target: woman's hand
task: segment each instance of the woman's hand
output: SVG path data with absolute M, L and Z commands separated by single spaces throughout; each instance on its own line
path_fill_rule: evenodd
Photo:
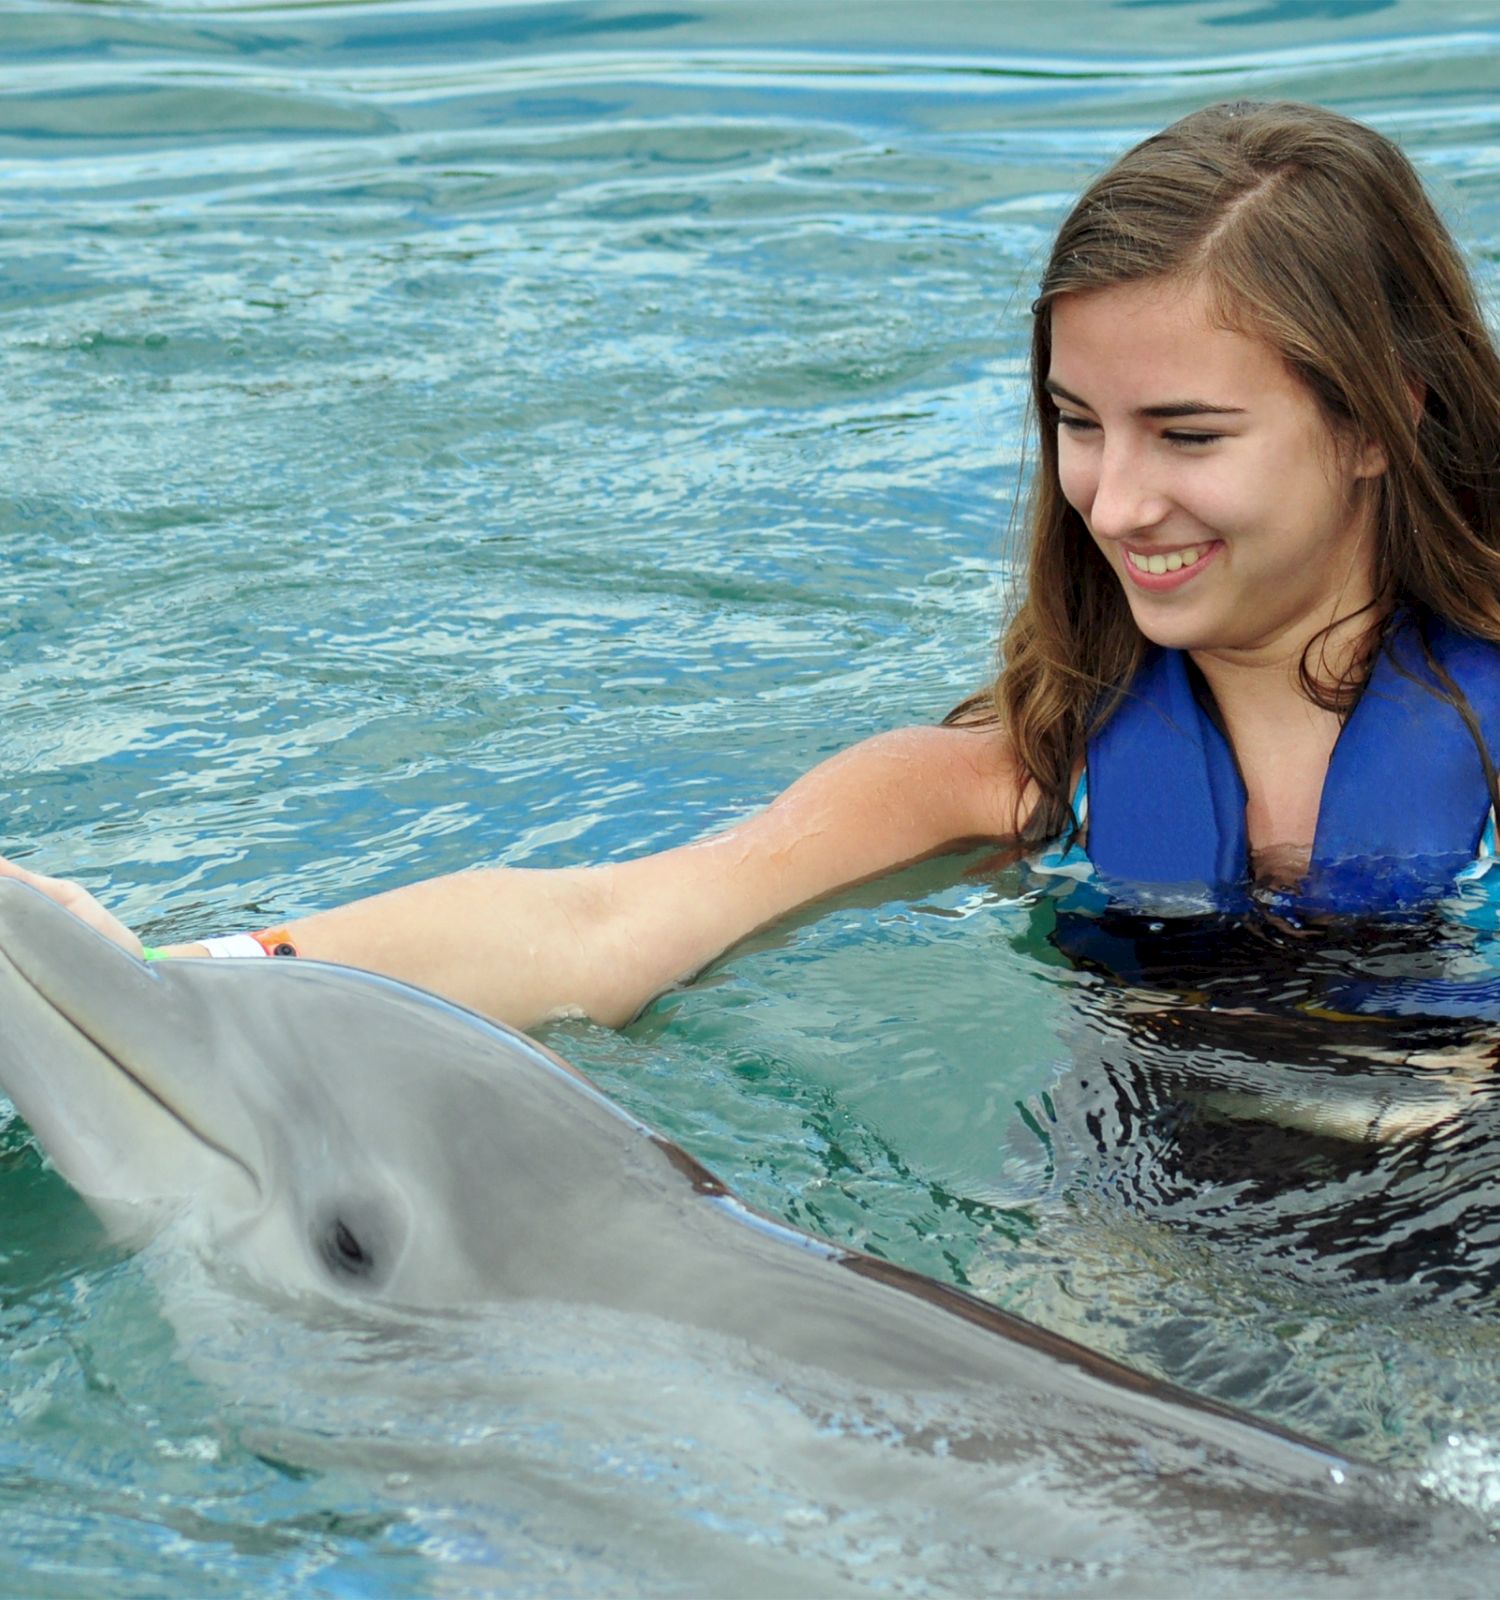
M 43 893 L 95 930 L 139 958 L 144 949 L 141 940 L 127 927 L 109 912 L 80 884 L 71 880 L 50 877 L 30 871 L 0 856 L 0 877 L 13 878 Z

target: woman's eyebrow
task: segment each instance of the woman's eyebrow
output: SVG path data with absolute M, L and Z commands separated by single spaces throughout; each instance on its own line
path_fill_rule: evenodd
M 1235 415 L 1244 413 L 1244 408 L 1227 406 L 1197 399 L 1184 399 L 1140 408 L 1138 414 L 1145 417 L 1159 419 L 1179 418 L 1198 415 Z M 1044 388 L 1050 395 L 1086 409 L 1092 409 L 1086 402 L 1050 378 L 1045 381 Z

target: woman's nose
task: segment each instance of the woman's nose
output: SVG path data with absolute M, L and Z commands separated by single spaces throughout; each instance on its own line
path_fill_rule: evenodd
M 1153 527 L 1164 518 L 1168 500 L 1158 484 L 1147 452 L 1127 442 L 1106 444 L 1099 457 L 1097 478 L 1087 520 L 1092 534 L 1101 539 L 1121 539 Z

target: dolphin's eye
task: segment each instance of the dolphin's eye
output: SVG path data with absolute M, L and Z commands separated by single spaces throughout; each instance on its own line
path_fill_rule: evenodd
M 400 1257 L 403 1234 L 388 1205 L 375 1195 L 328 1196 L 309 1219 L 308 1241 L 312 1252 L 330 1277 L 350 1289 L 373 1293 L 383 1287 Z
M 319 1243 L 322 1256 L 329 1269 L 339 1275 L 354 1277 L 367 1277 L 372 1273 L 375 1264 L 372 1256 L 364 1247 L 346 1223 L 340 1218 L 335 1218 L 325 1230 Z

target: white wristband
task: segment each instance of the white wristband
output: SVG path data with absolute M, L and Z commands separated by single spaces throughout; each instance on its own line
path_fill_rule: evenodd
M 265 957 L 268 951 L 248 932 L 198 940 L 210 957 Z

